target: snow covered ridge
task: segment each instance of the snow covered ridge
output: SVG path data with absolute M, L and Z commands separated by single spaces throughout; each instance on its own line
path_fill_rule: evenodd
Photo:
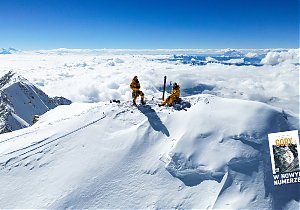
M 258 102 L 222 98 L 206 94 L 183 97 L 184 101 L 190 104 L 190 108 L 176 110 L 172 108 L 156 107 L 157 101 L 149 101 L 147 106 L 132 107 L 130 102 L 112 103 L 103 102 L 95 103 L 74 103 L 68 106 L 60 106 L 44 114 L 38 122 L 31 127 L 0 135 L 0 208 L 74 208 L 78 209 L 87 208 L 155 209 L 160 208 L 167 209 L 174 208 L 189 209 L 193 208 L 202 209 L 220 208 L 241 209 L 296 209 L 299 204 L 299 196 L 298 185 L 291 185 L 287 188 L 274 188 L 267 137 L 268 133 L 299 128 L 297 117 L 286 114 L 283 110 Z
M 0 78 L 0 111 L 1 115 L 0 120 L 0 134 L 3 133 L 12 131 L 26 127 L 32 124 L 32 119 L 34 115 L 40 115 L 58 106 L 58 105 L 71 104 L 71 101 L 65 98 L 61 97 L 57 97 L 51 98 L 42 91 L 36 87 L 27 80 L 21 76 L 17 75 L 11 71 Z

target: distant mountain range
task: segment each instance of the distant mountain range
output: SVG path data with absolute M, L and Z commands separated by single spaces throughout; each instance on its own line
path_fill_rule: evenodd
M 11 71 L 0 78 L 0 134 L 20 129 L 32 125 L 32 120 L 34 115 L 40 115 L 60 105 L 67 105 L 71 104 L 71 101 L 63 97 L 56 97 L 52 98 L 50 97 L 23 77 Z
M 0 48 L 0 54 L 12 54 L 18 51 L 19 50 L 17 50 L 13 48 L 4 49 L 6 48 Z

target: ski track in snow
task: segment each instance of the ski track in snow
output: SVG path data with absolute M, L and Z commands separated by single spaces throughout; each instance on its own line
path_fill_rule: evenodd
M 106 114 L 105 115 L 103 111 L 103 115 L 102 117 L 73 130 L 57 137 L 55 134 L 52 135 L 39 140 L 34 140 L 34 142 L 29 145 L 13 151 L 6 153 L 0 155 L 0 161 L 1 169 L 5 169 L 18 166 L 21 162 L 37 154 L 44 154 L 53 148 L 53 145 L 56 146 L 59 144 L 57 142 L 65 137 L 73 134 L 79 131 L 97 123 L 105 118 Z M 60 123 L 64 121 L 73 119 L 74 117 L 78 117 L 97 109 L 96 107 L 86 110 L 79 114 L 74 115 L 70 117 L 58 119 L 48 124 L 51 125 L 56 123 Z M 119 116 L 127 112 L 132 112 L 132 106 L 125 103 L 121 104 L 123 105 L 118 105 L 118 108 L 124 109 L 114 114 L 113 120 Z M 34 135 L 35 129 L 34 131 L 26 132 L 22 134 L 6 139 L 0 141 L 0 143 L 9 143 L 9 141 L 13 141 L 18 140 L 19 137 Z
M 52 147 L 54 146 L 50 145 L 48 145 L 59 140 L 65 137 L 73 134 L 85 128 L 98 122 L 106 117 L 107 116 L 104 116 L 94 121 L 74 130 L 56 138 L 52 139 L 49 137 L 43 139 L 38 141 L 32 145 L 10 152 L 1 156 L 0 155 L 0 164 L 4 167 L 1 169 L 6 168 L 15 165 L 32 156 L 37 154 L 42 153 L 46 150 L 48 150 Z M 3 156 L 12 155 L 12 153 L 14 157 L 11 158 L 4 163 L 1 161 L 1 157 Z M 34 152 L 33 154 L 26 155 L 32 152 Z M 21 159 L 16 161 L 12 161 L 12 160 Z M 28 156 L 23 157 L 24 155 Z

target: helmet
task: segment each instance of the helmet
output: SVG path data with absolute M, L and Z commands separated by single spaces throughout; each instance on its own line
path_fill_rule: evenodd
M 134 81 L 138 81 L 138 77 L 136 76 L 134 76 L 133 79 Z
M 178 87 L 178 84 L 176 82 L 173 84 L 173 88 Z

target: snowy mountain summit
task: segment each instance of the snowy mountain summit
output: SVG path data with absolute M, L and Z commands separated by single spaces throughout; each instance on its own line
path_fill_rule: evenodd
M 193 209 L 225 209 L 280 209 L 284 208 L 297 209 L 299 200 L 297 184 L 287 188 L 282 187 L 274 188 L 267 137 L 267 133 L 295 129 L 297 117 L 287 114 L 280 109 L 258 102 L 222 98 L 206 94 L 200 94 L 182 98 L 189 106 L 178 108 L 158 107 L 155 100 L 148 100 L 146 106 L 132 106 L 131 102 L 111 103 L 107 102 L 91 103 L 73 103 L 68 106 L 60 106 L 44 114 L 38 122 L 30 127 L 1 135 L 0 140 L 0 206 L 4 208 L 49 208 L 53 209 L 72 208 L 76 209 L 91 208 L 136 209 Z
M 22 128 L 27 127 L 32 124 L 32 120 L 34 115 L 39 115 L 43 114 L 49 110 L 54 108 L 58 106 L 58 105 L 71 104 L 71 101 L 62 97 L 57 97 L 51 98 L 41 90 L 36 87 L 27 80 L 21 76 L 11 71 L 0 78 L 0 114 L 1 112 L 0 121 L 0 134 L 16 130 Z

